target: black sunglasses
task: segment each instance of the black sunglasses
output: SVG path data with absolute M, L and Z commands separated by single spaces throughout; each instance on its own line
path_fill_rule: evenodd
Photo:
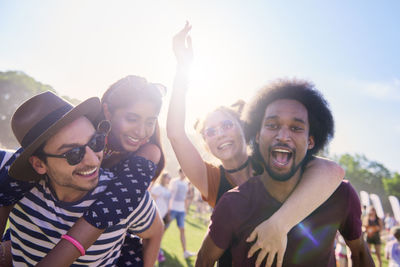
M 76 165 L 80 163 L 84 157 L 86 152 L 86 146 L 88 146 L 92 151 L 96 153 L 101 151 L 104 150 L 106 143 L 106 136 L 107 134 L 103 132 L 99 133 L 100 132 L 96 132 L 91 138 L 87 144 L 80 146 L 75 147 L 60 155 L 49 154 L 42 152 L 41 154 L 47 157 L 64 158 L 67 160 L 68 164 L 72 166 Z

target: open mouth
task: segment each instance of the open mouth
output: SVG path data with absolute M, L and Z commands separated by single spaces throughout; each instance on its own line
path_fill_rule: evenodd
M 278 166 L 283 166 L 288 165 L 293 155 L 293 152 L 288 149 L 284 148 L 274 148 L 271 152 L 273 163 Z
M 98 169 L 97 167 L 94 167 L 86 170 L 78 171 L 75 173 L 80 176 L 86 177 L 90 177 L 94 175 L 96 174 L 94 173 L 96 173 Z
M 230 146 L 232 146 L 232 142 L 227 142 L 223 143 L 217 147 L 219 150 L 222 150 Z
M 141 140 L 130 136 L 127 136 L 128 140 L 134 143 L 137 143 Z

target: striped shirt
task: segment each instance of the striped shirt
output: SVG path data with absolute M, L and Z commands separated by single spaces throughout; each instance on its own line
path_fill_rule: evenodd
M 23 198 L 16 204 L 9 217 L 10 221 L 13 261 L 14 266 L 34 266 L 60 241 L 60 237 L 68 231 L 78 218 L 82 217 L 89 207 L 108 192 L 108 188 L 115 180 L 113 173 L 102 171 L 99 177 L 99 183 L 97 187 L 80 200 L 76 202 L 63 202 L 56 199 L 48 183 L 44 179 L 34 184 L 32 188 L 29 192 L 25 193 Z M 130 207 L 134 207 L 127 216 L 118 219 L 118 223 L 107 227 L 105 231 L 91 247 L 86 251 L 86 255 L 78 258 L 72 266 L 112 266 L 117 262 L 124 239 L 128 230 L 137 233 L 142 232 L 152 225 L 156 212 L 155 205 L 151 198 L 149 193 L 145 191 L 140 198 L 132 198 Z M 140 167 L 143 171 L 150 174 L 151 173 L 146 171 L 150 164 L 144 164 Z M 7 162 L 4 168 L 9 169 L 7 165 L 12 163 Z

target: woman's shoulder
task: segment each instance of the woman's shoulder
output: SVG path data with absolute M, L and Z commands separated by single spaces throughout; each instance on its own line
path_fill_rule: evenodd
M 158 164 L 161 158 L 161 149 L 156 145 L 152 143 L 149 143 L 142 145 L 140 148 L 134 155 L 142 157 L 155 163 L 156 164 Z

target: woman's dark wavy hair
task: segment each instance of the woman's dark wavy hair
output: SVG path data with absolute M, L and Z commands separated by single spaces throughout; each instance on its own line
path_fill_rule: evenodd
M 117 109 L 127 107 L 139 101 L 150 101 L 155 104 L 159 111 L 161 109 L 162 101 L 162 97 L 164 96 L 166 88 L 162 84 L 149 83 L 145 78 L 133 75 L 129 75 L 119 80 L 110 86 L 103 95 L 101 100 L 101 104 L 107 104 L 108 110 L 112 113 Z M 161 157 L 157 167 L 153 182 L 158 178 L 165 166 L 165 158 L 161 143 L 160 128 L 157 120 L 154 133 L 150 138 L 149 142 L 159 146 L 161 153 Z M 104 109 L 98 121 L 104 120 Z
M 265 112 L 268 105 L 277 100 L 282 99 L 290 99 L 295 100 L 303 104 L 307 109 L 310 128 L 309 135 L 314 137 L 315 146 L 307 152 L 306 161 L 322 149 L 334 137 L 334 120 L 328 104 L 320 92 L 316 90 L 312 83 L 302 80 L 292 79 L 294 80 L 280 79 L 263 88 L 257 93 L 252 102 L 248 104 L 244 116 L 245 126 L 245 133 L 250 142 L 253 152 L 253 157 L 257 160 L 262 160 L 261 156 L 258 150 L 258 145 L 255 141 L 256 134 L 260 131 Z

